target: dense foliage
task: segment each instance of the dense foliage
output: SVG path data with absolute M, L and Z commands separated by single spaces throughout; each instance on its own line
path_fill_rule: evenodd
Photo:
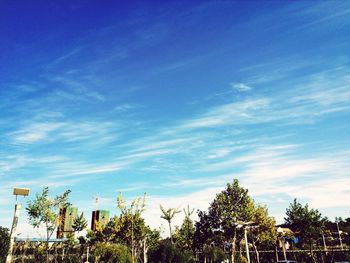
M 0 226 L 0 262 L 5 262 L 8 251 L 9 250 L 10 236 L 9 230 Z
M 321 237 L 325 230 L 325 225 L 327 221 L 327 218 L 323 217 L 321 213 L 316 209 L 310 209 L 308 204 L 304 205 L 304 206 L 295 199 L 294 199 L 293 203 L 291 203 L 289 208 L 286 209 L 285 225 L 298 235 L 300 239 L 299 244 L 303 247 L 308 246 L 312 247 L 313 243 Z
M 161 217 L 169 223 L 169 238 L 161 239 L 161 231 L 157 229 L 151 229 L 143 218 L 146 196 L 136 198 L 128 204 L 121 194 L 117 198 L 117 207 L 121 213 L 112 217 L 106 225 L 97 223 L 96 231 L 88 230 L 86 237 L 79 237 L 79 243 L 74 234 L 68 235 L 64 243 L 54 244 L 51 248 L 52 253 L 49 257 L 47 244 L 33 244 L 25 242 L 15 249 L 16 257 L 16 262 L 42 262 L 46 261 L 65 262 L 86 262 L 89 249 L 89 262 L 161 263 L 220 262 L 227 260 L 232 263 L 237 262 L 247 262 L 248 255 L 246 249 L 250 250 L 250 262 L 275 262 L 276 258 L 283 259 L 285 253 L 281 252 L 286 239 L 293 243 L 291 249 L 309 249 L 298 254 L 288 254 L 289 260 L 292 255 L 298 262 L 330 262 L 347 259 L 349 255 L 342 251 L 323 254 L 314 248 L 323 248 L 326 244 L 331 247 L 339 248 L 341 243 L 346 247 L 350 245 L 346 234 L 350 229 L 350 218 L 346 219 L 336 218 L 336 222 L 331 222 L 315 209 L 309 208 L 308 204 L 303 205 L 295 199 L 286 210 L 285 224 L 281 225 L 283 229 L 290 232 L 277 232 L 275 219 L 268 214 L 268 209 L 264 206 L 256 203 L 249 195 L 248 190 L 239 185 L 239 180 L 235 180 L 218 193 L 210 204 L 207 210 L 197 210 L 198 220 L 194 221 L 191 217 L 194 212 L 189 206 L 183 210 L 184 215 L 182 223 L 173 230 L 171 224 L 174 217 L 180 210 L 173 208 L 166 209 L 161 205 Z M 60 220 L 58 210 L 69 205 L 68 200 L 69 191 L 50 200 L 48 188 L 44 188 L 42 193 L 36 195 L 35 199 L 28 202 L 27 210 L 30 222 L 34 227 L 45 226 L 48 241 Z M 0 255 L 3 260 L 7 253 L 9 236 L 7 229 L 0 228 L 1 242 Z M 82 213 L 74 220 L 73 229 L 78 233 L 87 227 L 87 221 Z
M 276 239 L 275 229 L 274 231 L 275 222 L 273 218 L 268 216 L 267 209 L 259 205 L 255 205 L 254 201 L 248 194 L 248 190 L 238 185 L 238 180 L 234 180 L 232 184 L 227 184 L 226 189 L 216 195 L 216 197 L 209 207 L 208 212 L 204 211 L 198 211 L 199 220 L 196 224 L 195 241 L 194 245 L 197 251 L 206 251 L 210 247 L 214 246 L 223 250 L 231 252 L 231 262 L 235 261 L 237 248 L 241 243 L 243 236 L 242 226 L 249 222 L 251 222 L 258 226 L 258 230 L 250 231 L 250 235 L 254 241 L 254 245 L 259 245 L 274 244 Z
M 59 214 L 59 209 L 70 205 L 68 202 L 68 198 L 70 190 L 65 191 L 62 195 L 59 195 L 54 198 L 49 197 L 49 187 L 44 187 L 41 194 L 36 194 L 35 200 L 29 201 L 26 209 L 28 214 L 29 219 L 29 223 L 34 227 L 39 228 L 40 226 L 44 226 L 46 230 L 46 243 L 47 263 L 49 260 L 49 240 L 57 227 L 60 221 Z

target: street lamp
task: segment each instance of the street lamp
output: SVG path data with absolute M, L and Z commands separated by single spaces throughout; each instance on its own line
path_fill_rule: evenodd
M 29 189 L 27 188 L 14 188 L 13 191 L 13 195 L 17 196 L 16 197 L 16 201 L 14 214 L 12 226 L 10 236 L 10 246 L 8 254 L 6 258 L 6 263 L 11 263 L 12 261 L 12 255 L 14 243 L 14 239 L 15 237 L 18 220 L 21 207 L 21 204 L 17 202 L 17 197 L 20 196 L 24 196 L 24 197 L 29 195 Z

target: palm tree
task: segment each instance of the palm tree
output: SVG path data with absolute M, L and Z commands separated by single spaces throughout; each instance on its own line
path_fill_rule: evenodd
M 74 222 L 73 223 L 72 227 L 74 231 L 74 232 L 78 232 L 78 236 L 79 234 L 79 232 L 83 230 L 87 227 L 87 221 L 85 217 L 84 218 L 84 213 L 81 213 L 81 215 L 75 218 Z
M 160 216 L 162 217 L 160 218 L 166 219 L 164 220 L 168 221 L 169 226 L 170 238 L 172 243 L 173 243 L 172 234 L 171 225 L 171 221 L 175 215 L 176 214 L 182 212 L 175 208 L 171 208 L 167 209 L 167 210 L 162 207 L 162 205 L 160 205 L 161 212 L 164 214 Z

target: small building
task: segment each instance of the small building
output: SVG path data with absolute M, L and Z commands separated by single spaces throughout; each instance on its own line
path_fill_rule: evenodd
M 78 208 L 76 207 L 69 207 L 65 208 L 61 208 L 59 212 L 59 224 L 57 230 L 57 239 L 61 239 L 65 237 L 70 233 L 74 233 L 73 224 L 78 215 Z
M 92 212 L 91 226 L 91 230 L 96 231 L 96 230 L 98 226 L 101 227 L 106 225 L 109 221 L 109 211 L 107 210 L 97 210 Z

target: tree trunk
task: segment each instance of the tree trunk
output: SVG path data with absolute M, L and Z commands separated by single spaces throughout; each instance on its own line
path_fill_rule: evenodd
M 131 236 L 132 234 L 131 238 L 132 238 L 131 242 L 132 256 L 132 261 L 133 263 L 135 262 L 134 257 L 135 256 L 134 253 L 134 231 L 133 220 L 133 216 L 131 222 L 132 227 L 132 231 Z
M 256 253 L 257 263 L 260 263 L 259 253 L 256 246 L 255 241 L 254 239 L 253 241 L 253 246 L 255 250 Z
M 276 257 L 276 261 L 279 261 L 278 254 L 278 249 L 276 244 L 275 249 Z
M 170 237 L 171 243 L 173 243 L 172 234 L 171 223 L 172 222 L 168 221 L 169 225 Z
M 314 256 L 313 250 L 312 239 L 310 242 L 310 253 L 312 258 L 314 262 L 314 263 L 318 263 L 317 262 Z
M 146 245 L 146 239 L 144 239 L 143 244 L 143 263 L 147 263 L 148 259 L 147 260 L 147 255 L 148 247 Z
M 46 235 L 47 233 L 46 240 L 46 262 L 49 263 L 49 238 L 50 240 L 48 225 L 46 222 Z
M 235 261 L 235 254 L 236 246 L 235 248 L 236 244 L 236 228 L 234 232 L 234 237 L 232 241 L 231 257 L 231 262 L 234 263 Z

